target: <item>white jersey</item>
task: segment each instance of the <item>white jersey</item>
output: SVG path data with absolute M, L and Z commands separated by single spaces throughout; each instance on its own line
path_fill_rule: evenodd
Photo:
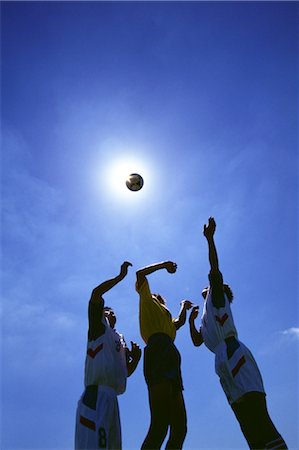
M 113 388 L 117 394 L 122 394 L 126 388 L 127 372 L 125 343 L 123 337 L 118 332 L 111 328 L 107 320 L 103 317 L 103 323 L 105 326 L 105 333 L 93 341 L 88 341 L 87 348 L 87 353 L 85 363 L 85 370 L 84 385 L 98 385 L 107 386 Z
M 234 323 L 229 301 L 226 295 L 224 293 L 225 303 L 223 307 L 217 308 L 212 304 L 212 292 L 210 287 L 204 304 L 203 313 L 201 320 L 201 330 L 204 342 L 208 349 L 215 353 L 216 347 L 227 338 L 233 336 L 237 338 L 237 331 Z
M 238 339 L 236 327 L 235 327 L 229 301 L 224 293 L 225 303 L 223 307 L 217 308 L 212 304 L 212 292 L 210 288 L 205 301 L 202 318 L 201 331 L 205 344 L 211 351 L 215 353 L 215 370 L 219 378 L 224 391 L 230 404 L 235 402 L 248 392 L 252 391 L 265 393 L 262 378 L 253 356 L 247 347 L 239 341 L 237 341 L 237 347 L 233 348 L 232 354 L 228 356 L 227 346 L 225 339 L 229 337 L 234 337 Z

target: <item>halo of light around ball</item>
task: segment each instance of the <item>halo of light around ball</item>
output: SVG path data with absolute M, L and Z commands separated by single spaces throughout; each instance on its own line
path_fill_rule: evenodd
M 138 191 L 143 187 L 144 181 L 141 175 L 136 173 L 133 173 L 129 175 L 126 181 L 126 185 L 129 190 L 134 191 Z

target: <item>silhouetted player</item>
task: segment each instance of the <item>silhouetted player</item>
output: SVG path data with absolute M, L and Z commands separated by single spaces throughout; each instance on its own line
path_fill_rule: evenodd
M 126 380 L 134 371 L 141 356 L 141 350 L 136 343 L 131 342 L 132 348 L 128 349 L 122 336 L 114 329 L 116 318 L 111 307 L 104 307 L 103 295 L 123 279 L 127 274 L 129 262 L 123 262 L 119 275 L 102 283 L 92 291 L 88 311 L 89 322 L 87 352 L 85 362 L 85 376 L 84 381 L 85 389 L 78 403 L 76 419 L 75 444 L 75 450 L 96 449 L 121 449 L 121 430 L 117 395 L 122 394 L 126 388 Z
M 229 286 L 223 283 L 223 279 L 218 264 L 218 258 L 214 240 L 216 225 L 214 218 L 209 218 L 208 226 L 204 225 L 204 235 L 207 239 L 209 251 L 210 271 L 209 276 L 210 286 L 204 289 L 202 293 L 205 300 L 200 330 L 195 329 L 194 321 L 198 314 L 198 307 L 193 308 L 189 318 L 191 338 L 196 347 L 204 343 L 215 355 L 215 369 L 227 398 L 250 448 L 255 449 L 287 449 L 286 444 L 274 425 L 268 413 L 262 377 L 253 356 L 247 347 L 239 341 L 230 306 L 234 296 Z
M 165 269 L 170 273 L 176 272 L 177 265 L 170 260 L 145 267 L 137 271 L 137 279 L 136 288 L 140 297 L 139 309 L 140 327 L 141 336 L 147 345 L 144 351 L 144 374 L 148 389 L 151 418 L 150 427 L 141 448 L 153 450 L 160 449 L 169 429 L 169 438 L 166 445 L 166 449 L 181 449 L 186 435 L 187 427 L 187 420 L 184 400 L 182 392 L 183 388 L 181 372 L 181 356 L 174 343 L 176 332 L 186 322 L 186 311 L 192 307 L 191 301 L 186 300 L 181 302 L 181 307 L 178 319 L 173 319 L 165 303 L 165 299 L 159 294 L 152 294 L 148 283 L 147 276 L 158 270 Z

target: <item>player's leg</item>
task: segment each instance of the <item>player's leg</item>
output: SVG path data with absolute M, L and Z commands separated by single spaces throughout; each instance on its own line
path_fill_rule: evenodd
M 244 436 L 247 441 L 250 448 L 253 449 L 288 449 L 283 439 L 277 430 L 268 413 L 265 396 L 263 393 L 257 392 L 249 392 L 242 397 L 238 402 L 232 404 L 232 408 L 238 420 Z
M 185 404 L 183 394 L 181 390 L 177 390 L 173 392 L 171 404 L 170 427 L 170 433 L 168 441 L 166 445 L 166 449 L 181 449 L 186 436 L 187 430 L 187 418 Z
M 246 400 L 244 395 L 244 397 L 231 405 L 233 411 L 239 423 L 243 435 L 247 442 L 250 449 L 263 448 L 258 436 L 257 435 L 257 431 L 259 424 L 256 423 L 256 417 L 252 417 L 252 412 Z
M 287 446 L 282 437 L 276 428 L 269 415 L 266 401 L 266 397 L 260 393 L 256 392 L 248 393 L 248 401 L 249 409 L 251 412 L 251 418 L 255 417 L 258 424 L 258 430 L 259 442 L 263 443 L 263 448 L 269 449 L 287 449 Z
M 108 437 L 108 449 L 111 450 L 121 450 L 122 446 L 121 431 L 121 427 L 119 409 L 117 397 L 116 395 L 113 400 L 113 403 L 111 403 L 111 408 L 110 427 Z
M 165 438 L 169 427 L 172 390 L 171 382 L 164 381 L 162 382 L 148 387 L 151 418 L 149 429 L 141 448 L 144 450 L 147 449 L 155 450 L 160 449 Z

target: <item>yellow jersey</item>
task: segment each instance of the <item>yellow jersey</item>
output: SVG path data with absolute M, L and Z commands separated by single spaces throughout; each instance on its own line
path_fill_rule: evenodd
M 139 288 L 136 283 L 136 289 L 140 296 L 139 309 L 139 314 L 140 332 L 142 337 L 146 344 L 151 336 L 156 333 L 165 333 L 174 341 L 176 334 L 176 329 L 174 323 L 174 319 L 172 319 L 170 311 L 156 299 L 152 297 L 147 279 L 146 279 Z

